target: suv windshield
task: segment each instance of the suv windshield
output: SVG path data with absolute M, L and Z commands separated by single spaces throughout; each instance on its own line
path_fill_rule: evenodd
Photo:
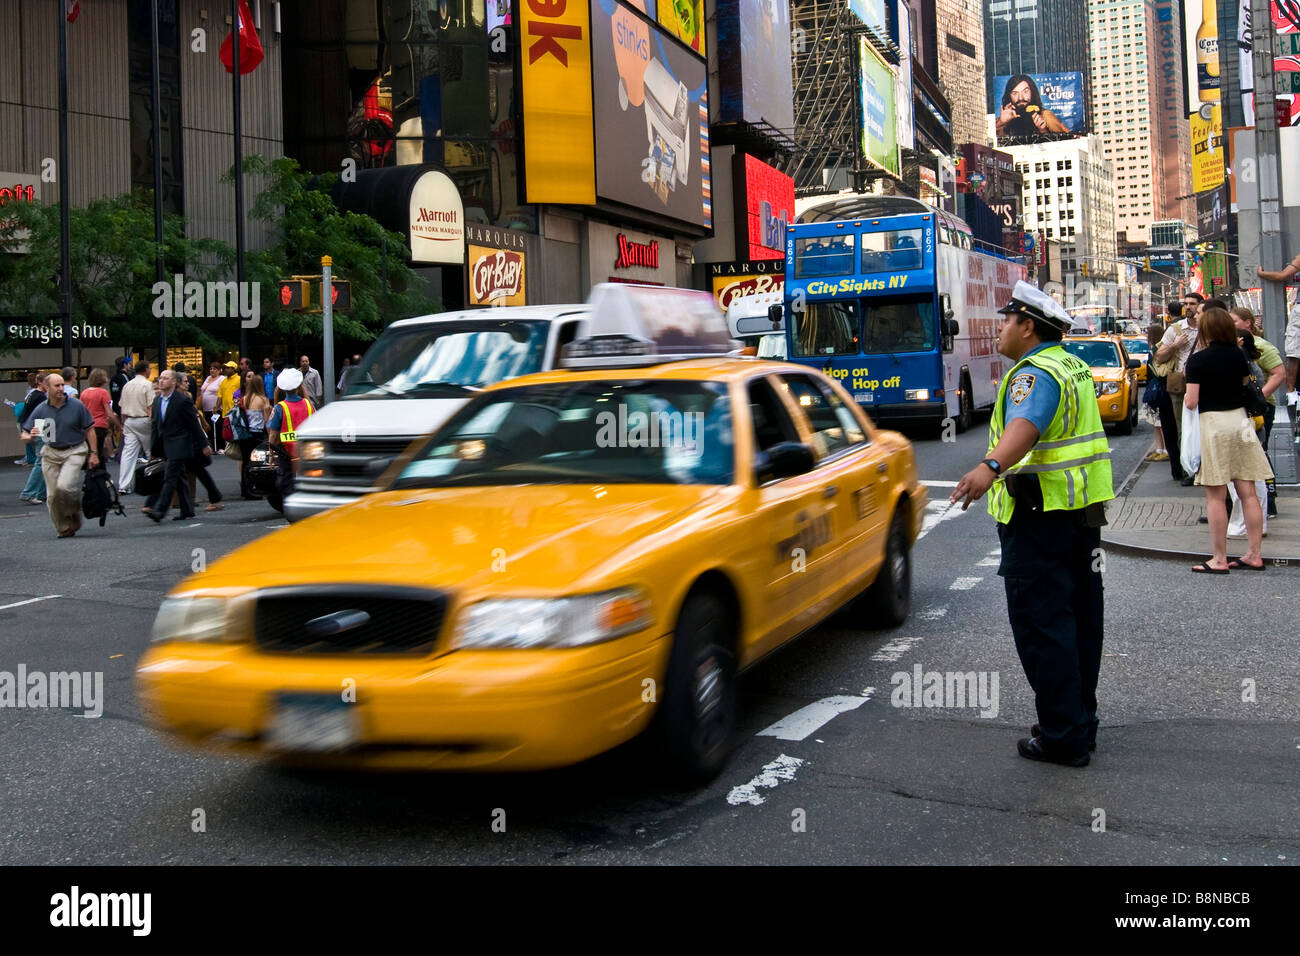
M 1120 358 L 1118 348 L 1112 342 L 1090 341 L 1071 341 L 1067 340 L 1062 343 L 1065 350 L 1076 356 L 1092 367 L 1121 367 Z
M 726 385 L 714 382 L 617 380 L 527 386 L 490 393 L 473 400 L 437 431 L 398 476 L 393 488 L 583 483 L 731 484 L 733 472 L 732 416 Z
M 384 332 L 362 359 L 360 370 L 349 374 L 344 398 L 362 397 L 464 395 L 479 387 L 540 370 L 543 365 L 549 322 L 468 320 L 393 328 Z

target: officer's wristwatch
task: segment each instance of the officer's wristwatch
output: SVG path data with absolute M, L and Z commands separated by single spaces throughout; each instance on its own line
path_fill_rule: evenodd
M 1001 471 L 1001 464 L 996 459 L 990 458 L 986 458 L 979 463 L 988 466 L 995 476 L 999 476 Z

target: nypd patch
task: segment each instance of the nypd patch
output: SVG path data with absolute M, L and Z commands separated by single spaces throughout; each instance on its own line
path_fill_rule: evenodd
M 1009 393 L 1013 405 L 1019 405 L 1031 392 L 1036 379 L 1034 373 L 1019 373 L 1013 378 L 1010 384 Z

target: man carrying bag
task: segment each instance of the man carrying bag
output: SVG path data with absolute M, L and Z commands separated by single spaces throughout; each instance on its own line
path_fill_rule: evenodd
M 1182 423 L 1183 400 L 1186 392 L 1186 363 L 1195 347 L 1197 339 L 1197 313 L 1203 299 L 1198 293 L 1187 293 L 1182 304 L 1183 319 L 1172 323 L 1167 329 L 1153 357 L 1152 373 L 1165 379 L 1164 396 L 1159 400 L 1162 428 L 1169 454 L 1172 477 L 1188 487 L 1193 483 L 1194 476 L 1187 474 L 1180 459 L 1180 438 Z

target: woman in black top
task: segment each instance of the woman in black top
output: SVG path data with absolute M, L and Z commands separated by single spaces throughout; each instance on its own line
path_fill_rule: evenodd
M 1265 566 L 1261 555 L 1263 512 L 1253 482 L 1272 478 L 1272 471 L 1244 408 L 1243 386 L 1250 373 L 1247 359 L 1238 345 L 1235 326 L 1228 311 L 1214 308 L 1201 311 L 1198 321 L 1199 336 L 1206 348 L 1192 354 L 1187 363 L 1187 387 L 1184 408 L 1199 413 L 1202 464 L 1195 481 L 1205 489 L 1207 515 L 1212 539 L 1213 557 L 1192 569 L 1197 572 L 1225 574 L 1231 569 L 1263 570 Z M 1227 556 L 1227 536 L 1226 485 L 1232 481 L 1240 500 L 1247 530 L 1248 550 L 1240 557 L 1230 561 Z

